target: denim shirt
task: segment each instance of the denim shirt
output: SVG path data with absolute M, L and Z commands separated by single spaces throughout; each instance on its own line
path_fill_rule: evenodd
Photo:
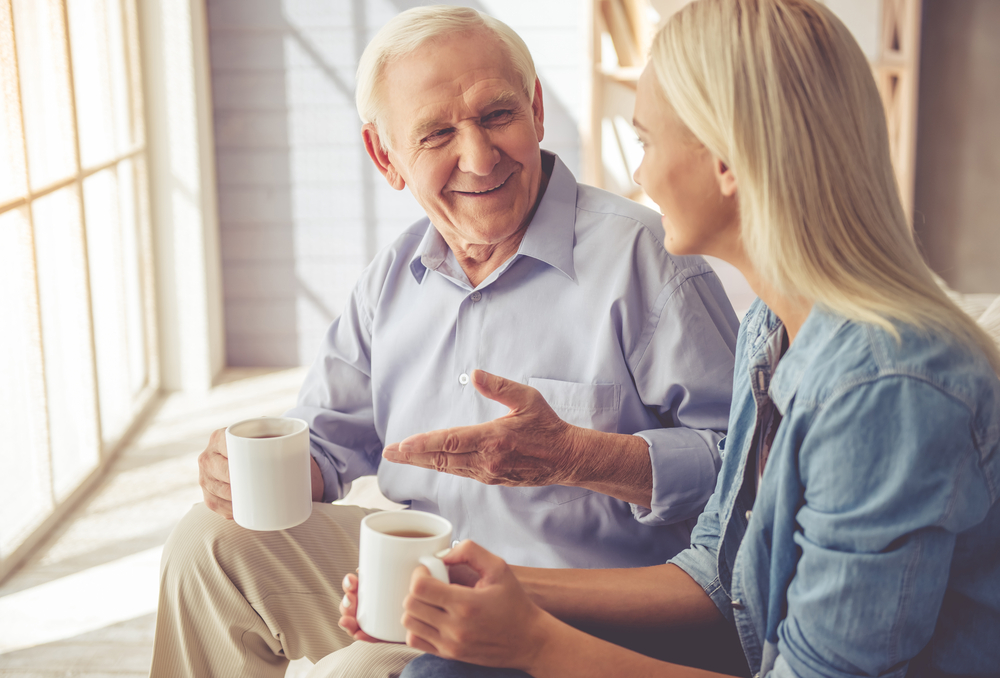
M 878 327 L 849 321 L 816 306 L 775 368 L 783 325 L 759 299 L 748 313 L 739 333 L 729 436 L 719 444 L 724 458 L 716 489 L 692 534 L 692 546 L 671 560 L 696 580 L 737 629 L 752 672 L 766 676 L 877 676 L 999 675 L 1000 667 L 1000 384 L 985 358 L 953 340 L 900 327 L 900 340 Z M 769 398 L 782 417 L 758 488 L 754 461 L 758 413 Z

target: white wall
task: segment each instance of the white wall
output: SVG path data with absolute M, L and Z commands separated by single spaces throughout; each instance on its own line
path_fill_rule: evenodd
M 377 250 L 423 213 L 407 192 L 393 192 L 371 165 L 360 139 L 360 124 L 352 101 L 357 60 L 372 34 L 396 13 L 422 3 L 405 0 L 207 0 L 214 108 L 227 359 L 232 366 L 297 365 L 310 363 L 329 323 L 340 313 L 355 279 Z M 544 90 L 546 110 L 546 138 L 542 146 L 558 153 L 575 172 L 581 163 L 578 124 L 582 113 L 586 68 L 585 3 L 579 0 L 470 0 L 466 3 L 508 22 L 523 37 L 534 55 Z
M 915 228 L 929 264 L 957 291 L 1000 293 L 1000 123 L 1000 3 L 996 0 L 924 0 L 915 195 Z

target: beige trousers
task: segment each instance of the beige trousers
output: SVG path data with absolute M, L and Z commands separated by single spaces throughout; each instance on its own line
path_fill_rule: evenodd
M 357 568 L 360 520 L 373 510 L 355 506 L 314 503 L 311 518 L 293 529 L 271 532 L 248 531 L 197 503 L 181 521 L 166 542 L 161 565 L 160 591 L 151 670 L 151 678 L 185 677 L 210 678 L 270 678 L 283 676 L 290 659 L 306 657 L 315 663 L 338 650 L 349 648 L 317 664 L 309 678 L 344 676 L 371 678 L 394 678 L 418 652 L 401 645 L 356 643 L 338 626 L 342 579 Z

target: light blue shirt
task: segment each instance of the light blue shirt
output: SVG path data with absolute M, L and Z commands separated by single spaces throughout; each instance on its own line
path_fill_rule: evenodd
M 377 473 L 381 490 L 389 499 L 444 516 L 454 524 L 454 539 L 470 538 L 514 564 L 550 567 L 622 567 L 661 563 L 687 545 L 691 528 L 713 490 L 720 461 L 716 445 L 724 432 L 730 405 L 737 318 L 715 273 L 700 257 L 670 257 L 663 248 L 659 215 L 631 201 L 578 183 L 564 164 L 556 157 L 549 184 L 516 254 L 474 289 L 444 241 L 426 217 L 410 227 L 364 270 L 342 315 L 332 324 L 291 415 L 310 423 L 313 455 L 324 475 L 326 502 L 341 498 L 354 478 Z M 381 460 L 383 446 L 420 432 L 490 421 L 507 413 L 507 408 L 478 394 L 468 376 L 477 368 L 535 387 L 565 422 L 602 431 L 641 435 L 648 443 L 653 472 L 652 508 L 646 509 L 580 487 L 491 487 L 470 479 Z
M 776 678 L 884 676 L 1000 675 L 1000 382 L 983 356 L 949 338 L 924 334 L 900 326 L 900 342 L 885 331 L 814 308 L 786 353 L 776 363 L 783 325 L 759 300 L 745 316 L 738 343 L 733 407 L 718 486 L 692 534 L 692 546 L 672 560 L 694 578 L 737 629 L 752 672 Z M 782 415 L 758 490 L 753 471 L 759 414 L 770 400 Z

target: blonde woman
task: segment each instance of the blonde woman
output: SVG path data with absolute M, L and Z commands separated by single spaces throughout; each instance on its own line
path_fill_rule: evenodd
M 480 575 L 474 587 L 443 585 L 418 569 L 404 609 L 409 644 L 428 653 L 479 665 L 523 670 L 534 676 L 695 676 L 694 670 L 664 663 L 586 635 L 563 621 L 645 629 L 688 629 L 724 619 L 736 627 L 750 672 L 762 676 L 879 676 L 998 675 L 1000 669 L 1000 357 L 991 341 L 939 291 L 921 258 L 901 207 L 892 170 L 884 114 L 866 59 L 842 23 L 813 0 L 697 0 L 675 15 L 659 33 L 638 86 L 635 121 L 646 155 L 635 177 L 662 209 L 666 248 L 673 254 L 710 254 L 738 266 L 760 297 L 740 326 L 732 408 L 718 487 L 694 530 L 691 547 L 662 566 L 629 570 L 563 571 L 512 568 L 469 541 L 454 548 L 445 561 L 470 567 Z M 410 665 L 404 676 L 517 675 L 425 655 Z M 356 579 L 349 578 L 342 626 L 363 638 L 354 616 Z

